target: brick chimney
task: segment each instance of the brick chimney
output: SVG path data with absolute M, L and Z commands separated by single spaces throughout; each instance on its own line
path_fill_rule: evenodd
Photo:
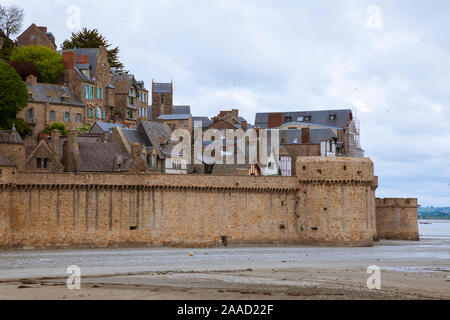
M 64 52 L 63 53 L 63 58 L 64 70 L 70 70 L 74 69 L 75 65 L 75 52 L 70 51 L 66 51 Z
M 61 158 L 59 156 L 60 152 L 60 142 L 61 132 L 58 130 L 52 130 L 50 140 L 51 141 L 50 143 L 53 150 L 58 160 Z
M 33 87 L 36 87 L 37 85 L 37 78 L 32 74 L 31 74 L 26 78 L 26 82 Z
M 311 139 L 310 128 L 303 128 L 301 129 L 302 139 L 302 144 L 309 144 L 311 143 Z
M 41 32 L 46 33 L 47 33 L 47 27 L 43 26 L 38 26 L 38 28 Z

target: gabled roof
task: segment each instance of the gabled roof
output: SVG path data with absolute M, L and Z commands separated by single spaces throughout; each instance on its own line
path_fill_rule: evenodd
M 146 147 L 151 146 L 151 142 L 150 141 L 143 130 L 133 129 L 128 129 L 126 128 L 121 130 L 128 144 L 130 145 L 133 143 L 138 143 L 141 145 L 145 145 Z
M 69 97 L 69 104 L 79 106 L 85 106 L 71 90 L 68 86 L 51 84 L 41 83 L 37 83 L 37 86 L 32 86 L 28 83 L 26 83 L 28 91 L 32 93 L 32 100 L 29 102 L 40 102 L 58 104 L 66 104 L 62 101 L 61 97 L 65 96 Z M 53 98 L 50 101 L 49 96 Z
M 153 83 L 153 92 L 156 93 L 172 93 L 172 87 L 171 83 Z
M 14 167 L 17 166 L 13 163 L 0 152 L 0 167 Z
M 294 121 L 298 121 L 298 118 L 307 116 L 311 116 L 311 123 L 319 124 L 328 126 L 333 127 L 345 128 L 350 120 L 352 119 L 352 111 L 349 109 L 343 109 L 341 110 L 332 110 L 310 111 L 284 112 L 282 112 L 282 119 L 283 123 Z M 255 128 L 267 128 L 268 124 L 269 114 L 271 114 L 267 112 L 265 113 L 257 113 L 255 119 Z M 330 120 L 331 115 L 336 115 L 336 120 Z M 290 117 L 292 119 L 289 121 L 285 121 L 286 117 Z
M 100 129 L 106 133 L 109 133 L 113 128 L 118 127 L 122 128 L 126 128 L 127 127 L 123 124 L 115 123 L 97 122 L 93 125 L 95 126 L 97 125 Z M 92 131 L 92 128 L 91 129 Z
M 185 106 L 173 106 L 173 114 L 191 114 L 191 107 L 187 105 Z
M 23 140 L 22 139 L 18 133 L 15 127 L 14 126 L 12 130 L 0 130 L 0 143 L 15 144 L 24 144 Z
M 118 161 L 122 164 L 122 171 L 126 171 L 129 164 L 130 160 L 118 145 L 114 143 L 92 142 L 79 142 L 79 150 L 78 154 L 79 164 L 79 172 L 112 172 L 116 171 Z
M 167 115 L 162 115 L 157 118 L 160 120 L 185 120 L 191 118 L 191 114 L 165 114 Z
M 82 70 L 78 68 L 78 66 L 82 66 L 85 70 L 86 68 L 86 64 L 76 64 L 75 69 L 80 75 L 83 79 L 84 80 L 92 81 L 96 71 L 98 60 L 100 53 L 100 52 L 99 48 L 82 48 L 80 49 L 70 49 L 64 50 L 60 52 L 62 55 L 62 52 L 74 52 L 75 54 L 75 63 L 77 63 L 79 54 L 80 55 L 87 55 L 89 59 L 89 63 L 88 64 L 90 67 L 92 71 L 90 76 L 87 80 L 84 74 L 79 71 Z
M 138 129 L 144 131 L 152 146 L 155 148 L 158 155 L 163 160 L 165 157 L 161 146 L 160 139 L 164 139 L 168 142 L 170 142 L 172 134 L 169 127 L 164 123 L 157 122 L 151 121 L 142 121 L 140 124 Z
M 194 117 L 192 118 L 193 124 L 196 122 L 202 122 L 202 127 L 205 128 L 212 124 L 214 122 L 207 117 Z

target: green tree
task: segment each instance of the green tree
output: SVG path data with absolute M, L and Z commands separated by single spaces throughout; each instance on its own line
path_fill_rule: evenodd
M 124 65 L 119 61 L 119 47 L 116 47 L 110 50 L 111 45 L 97 29 L 90 30 L 84 27 L 80 32 L 76 33 L 72 33 L 71 40 L 65 40 L 61 46 L 62 50 L 72 49 L 77 48 L 98 48 L 102 46 L 108 49 L 108 61 L 110 65 L 110 72 L 115 75 L 118 75 L 128 73 L 125 69 Z
M 51 134 L 52 130 L 59 130 L 63 136 L 68 134 L 68 132 L 64 124 L 59 122 L 55 122 L 45 128 L 40 132 L 44 133 Z
M 90 132 L 90 131 L 92 127 L 89 125 L 82 125 L 74 129 L 75 132 L 80 133 L 86 133 Z
M 20 63 L 34 62 L 35 65 L 40 75 L 39 81 L 45 83 L 57 83 L 61 76 L 64 72 L 64 68 L 62 56 L 59 53 L 44 46 L 40 45 L 41 46 L 27 46 L 21 47 L 14 49 L 9 60 Z
M 5 126 L 9 125 L 11 119 L 15 119 L 17 115 L 28 103 L 28 91 L 25 84 L 15 70 L 8 64 L 0 60 L 0 126 Z
M 9 119 L 5 125 L 1 127 L 1 129 L 6 130 L 11 130 L 13 126 L 15 126 L 17 131 L 22 138 L 24 138 L 32 133 L 32 129 L 30 125 L 23 119 L 22 118 L 18 118 L 16 119 Z
M 0 58 L 2 58 L 6 60 L 9 60 L 11 55 L 14 48 L 14 44 L 12 40 L 8 38 L 5 38 L 3 44 L 2 48 L 0 50 Z

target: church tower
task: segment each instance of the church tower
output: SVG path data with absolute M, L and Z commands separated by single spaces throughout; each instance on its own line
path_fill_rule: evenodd
M 169 83 L 156 83 L 152 81 L 152 120 L 155 121 L 159 116 L 169 114 L 173 114 L 173 82 Z

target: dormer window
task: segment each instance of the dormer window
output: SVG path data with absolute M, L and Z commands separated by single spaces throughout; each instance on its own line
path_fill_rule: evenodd
M 47 97 L 49 101 L 53 101 L 53 98 L 50 96 Z
M 304 117 L 298 117 L 297 120 L 299 122 L 303 122 L 304 121 Z
M 329 120 L 334 121 L 336 120 L 336 115 L 330 115 L 329 118 Z
M 285 122 L 292 122 L 292 117 L 290 116 L 286 116 L 285 118 Z
M 304 122 L 312 121 L 311 120 L 311 116 L 305 116 L 304 118 Z

